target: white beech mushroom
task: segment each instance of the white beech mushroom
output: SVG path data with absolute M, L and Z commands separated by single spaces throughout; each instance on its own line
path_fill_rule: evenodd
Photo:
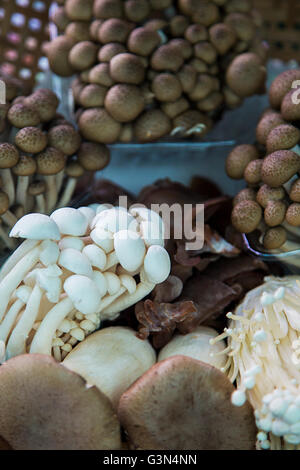
M 214 343 L 227 338 L 228 348 L 224 353 L 227 359 L 226 372 L 232 382 L 237 381 L 238 389 L 232 396 L 232 402 L 237 406 L 243 405 L 247 398 L 255 409 L 256 424 L 258 428 L 257 441 L 258 448 L 265 449 L 300 449 L 300 402 L 299 398 L 300 386 L 300 343 L 299 339 L 300 323 L 299 309 L 300 289 L 300 280 L 298 276 L 288 276 L 281 278 L 267 277 L 264 284 L 249 292 L 234 314 L 230 313 L 226 316 L 231 320 L 229 325 L 220 336 L 210 341 Z
M 121 442 L 120 425 L 110 402 L 106 396 L 96 387 L 89 387 L 83 378 L 54 361 L 51 357 L 36 355 L 22 355 L 6 361 L 0 368 L 0 405 L 1 409 L 0 424 L 0 435 L 15 450 L 106 450 L 121 449 Z
M 9 357 L 28 352 L 52 355 L 61 362 L 77 343 L 82 341 L 94 331 L 98 329 L 103 320 L 117 318 L 120 312 L 141 300 L 152 291 L 156 284 L 164 281 L 170 274 L 170 260 L 167 252 L 163 247 L 163 223 L 158 215 L 146 209 L 146 213 L 159 229 L 159 244 L 155 245 L 155 239 L 142 225 L 147 221 L 141 215 L 142 211 L 130 213 L 123 207 L 113 207 L 108 209 L 108 205 L 96 205 L 95 209 L 84 207 L 80 209 L 68 208 L 57 209 L 49 216 L 41 214 L 28 214 L 18 221 L 9 235 L 27 239 L 4 265 L 0 283 L 0 330 L 10 328 L 4 339 Z M 24 286 L 28 298 L 22 297 L 23 304 L 16 303 L 18 294 Z M 15 320 L 12 325 L 11 318 Z
M 136 379 L 143 375 L 156 361 L 156 354 L 149 342 L 138 339 L 135 331 L 125 327 L 116 326 L 103 329 L 91 335 L 83 342 L 76 346 L 63 362 L 64 366 L 82 376 L 91 385 L 96 385 L 112 402 L 114 407 L 117 408 L 120 397 Z

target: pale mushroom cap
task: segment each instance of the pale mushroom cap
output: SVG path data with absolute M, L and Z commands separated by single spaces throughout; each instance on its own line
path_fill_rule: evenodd
M 154 365 L 127 390 L 121 397 L 118 410 L 118 416 L 129 437 L 131 443 L 135 449 L 178 450 L 254 450 L 256 430 L 253 411 L 249 403 L 239 408 L 232 406 L 231 398 L 234 388 L 227 377 L 217 369 L 200 361 L 184 356 L 173 356 Z
M 156 245 L 151 245 L 148 250 L 144 260 L 144 269 L 148 280 L 153 283 L 158 284 L 164 282 L 168 277 L 170 273 L 171 269 L 171 264 L 168 252 L 162 246 Z
M 156 361 L 156 354 L 149 342 L 138 339 L 135 332 L 129 328 L 116 326 L 103 329 L 91 335 L 82 343 L 77 346 L 66 358 L 63 363 L 67 368 L 83 376 L 88 383 L 97 386 L 112 402 L 115 408 L 117 407 L 120 397 L 125 390 L 137 379 L 145 373 Z
M 227 359 L 225 355 L 215 355 L 227 347 L 224 341 L 217 342 L 213 345 L 210 345 L 210 340 L 218 336 L 218 332 L 210 327 L 200 326 L 191 333 L 184 335 L 179 334 L 175 335 L 167 345 L 159 351 L 158 361 L 161 361 L 175 355 L 182 355 L 191 357 L 220 369 L 225 365 Z
M 49 216 L 42 214 L 36 214 L 28 214 L 21 218 L 14 226 L 10 233 L 10 237 L 19 238 L 24 238 L 34 240 L 60 240 L 60 234 L 59 229 L 56 223 Z
M 75 275 L 69 277 L 64 284 L 64 289 L 67 294 L 78 310 L 85 315 L 95 313 L 98 311 L 101 299 L 99 291 L 94 281 L 89 278 L 85 276 L 79 275 Z
M 142 239 L 138 233 L 127 230 L 121 230 L 114 235 L 114 246 L 118 260 L 123 268 L 128 271 L 131 272 L 135 271 L 142 265 L 146 251 L 145 245 Z
M 66 269 L 71 272 L 79 275 L 83 275 L 92 278 L 93 273 L 92 272 L 92 268 L 90 260 L 81 252 L 75 249 L 71 248 L 66 248 L 61 251 L 59 259 L 58 264 Z
M 121 448 L 120 426 L 109 401 L 101 391 L 95 387 L 88 387 L 84 379 L 60 365 L 52 357 L 29 354 L 11 359 L 2 366 L 0 372 L 0 404 L 1 408 L 0 425 L 0 435 L 16 450 L 108 450 Z
M 67 208 L 62 208 L 55 211 L 51 214 L 51 218 L 57 225 L 61 233 L 65 235 L 78 236 L 83 236 L 86 234 L 88 226 L 88 221 L 84 214 L 78 210 L 73 208 Z

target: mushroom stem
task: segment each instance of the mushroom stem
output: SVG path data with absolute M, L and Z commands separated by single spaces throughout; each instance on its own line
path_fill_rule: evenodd
M 50 214 L 56 205 L 58 193 L 57 192 L 56 179 L 56 175 L 46 175 L 48 176 L 44 176 L 47 187 L 46 199 L 47 203 L 47 212 Z
M 101 313 L 107 315 L 111 316 L 111 315 L 119 312 L 128 308 L 141 300 L 145 297 L 150 294 L 150 292 L 154 289 L 155 285 L 151 283 L 141 282 L 137 287 L 136 291 L 132 295 L 127 292 L 120 297 L 109 306 L 104 308 Z
M 64 190 L 62 195 L 58 203 L 57 208 L 59 208 L 66 207 L 70 201 L 72 197 L 76 187 L 77 182 L 77 178 L 69 178 L 69 179 Z
M 108 295 L 104 297 L 101 301 L 98 311 L 101 313 L 106 309 L 117 299 L 125 292 L 126 292 L 126 288 L 122 287 L 121 287 L 119 291 L 116 294 L 112 295 Z
M 0 297 L 1 301 L 0 306 L 0 322 L 1 322 L 5 313 L 10 298 L 14 291 L 17 287 L 23 280 L 26 275 L 34 266 L 38 262 L 41 250 L 40 247 L 36 247 L 19 261 L 11 270 L 7 276 L 1 281 L 0 286 Z
M 15 186 L 12 174 L 10 169 L 1 169 L 0 173 L 2 180 L 2 190 L 8 195 L 9 201 L 10 206 L 14 204 L 15 198 Z
M 0 237 L 8 248 L 11 250 L 12 250 L 15 248 L 15 244 L 14 240 L 11 239 L 8 235 L 5 229 L 0 225 Z
M 51 355 L 52 345 L 52 340 L 55 335 L 55 333 L 58 328 L 67 315 L 70 314 L 74 307 L 72 302 L 69 297 L 66 297 L 62 300 L 49 311 L 43 320 L 34 337 L 30 347 L 30 353 L 34 353 Z
M 1 216 L 3 220 L 9 227 L 13 227 L 17 222 L 18 220 L 17 218 L 13 213 L 8 210 L 3 214 Z
M 42 291 L 38 285 L 36 284 L 30 296 L 26 307 L 21 317 L 13 331 L 8 342 L 7 347 L 7 357 L 9 358 L 14 357 L 18 355 L 26 353 L 26 340 L 34 324 L 37 317 L 40 306 L 42 295 Z
M 6 261 L 1 270 L 0 277 L 0 282 L 1 282 L 19 261 L 38 245 L 41 242 L 38 240 L 30 240 L 28 239 L 23 242 L 14 252 L 7 261 Z
M 27 207 L 27 192 L 29 184 L 29 176 L 18 176 L 17 186 L 16 197 L 16 202 L 24 207 L 26 213 Z
M 46 202 L 43 194 L 41 194 L 36 196 L 36 209 L 39 213 L 44 214 L 46 213 Z
M 2 339 L 5 343 L 13 326 L 17 317 L 21 310 L 24 305 L 24 304 L 23 300 L 17 299 L 11 307 L 5 316 L 1 324 L 0 325 L 0 342 Z
M 0 340 L 0 365 L 5 362 L 6 358 L 6 351 L 5 344 L 4 342 Z
M 57 194 L 59 194 L 63 185 L 65 174 L 65 169 L 61 170 L 56 176 L 56 182 Z

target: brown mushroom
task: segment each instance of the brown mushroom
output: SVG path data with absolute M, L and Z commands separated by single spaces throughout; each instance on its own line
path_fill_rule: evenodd
M 282 186 L 285 183 L 300 170 L 300 156 L 294 152 L 287 150 L 279 150 L 267 156 L 263 161 L 261 172 L 261 177 L 263 182 L 272 187 L 275 188 Z
M 18 178 L 16 194 L 16 202 L 24 207 L 25 212 L 28 204 L 27 197 L 27 192 L 31 176 L 36 172 L 37 167 L 36 160 L 32 156 L 26 155 L 21 155 L 17 165 L 14 166 L 12 170 L 13 172 Z
M 294 202 L 296 202 L 300 203 L 300 179 L 298 179 L 294 181 L 290 190 L 289 195 L 290 199 Z
M 6 192 L 9 198 L 9 204 L 12 205 L 15 199 L 15 186 L 11 171 L 12 167 L 16 165 L 19 159 L 19 152 L 15 146 L 9 143 L 0 143 L 0 173 L 2 181 L 2 188 L 4 192 Z
M 0 424 L 0 435 L 16 450 L 108 450 L 121 449 L 120 426 L 108 399 L 97 387 L 89 387 L 83 378 L 60 365 L 52 358 L 45 355 L 28 354 L 16 357 L 3 364 L 0 369 L 0 405 L 1 409 Z
M 46 148 L 48 140 L 47 134 L 40 129 L 36 127 L 27 127 L 22 129 L 16 134 L 15 141 L 16 144 L 23 152 L 36 154 L 42 151 Z
M 254 201 L 246 200 L 240 202 L 234 206 L 231 216 L 231 220 L 233 225 L 239 232 L 244 233 L 250 233 L 257 229 L 259 225 L 262 218 L 262 210 L 258 203 Z
M 246 201 L 256 201 L 256 191 L 252 188 L 246 188 L 242 190 L 234 197 L 233 202 L 233 206 L 237 205 L 239 202 Z
M 286 204 L 282 201 L 269 201 L 264 211 L 264 219 L 266 223 L 269 227 L 275 227 L 280 225 L 284 222 L 287 210 L 287 208 Z
M 37 168 L 37 172 L 39 175 L 43 175 L 47 185 L 47 193 L 46 197 L 47 203 L 47 212 L 51 212 L 56 204 L 58 195 L 57 191 L 56 176 L 59 173 L 64 169 L 66 161 L 66 157 L 61 151 L 57 149 L 52 147 L 48 147 L 45 151 L 36 156 Z
M 271 228 L 266 231 L 263 238 L 263 242 L 264 246 L 267 250 L 271 250 L 278 249 L 286 242 L 287 236 L 286 231 L 283 227 L 279 226 L 277 227 Z
M 295 91 L 297 90 L 293 89 L 288 93 L 287 93 L 283 99 L 281 106 L 281 113 L 283 118 L 288 121 L 296 121 L 300 120 L 300 108 L 297 98 L 295 101 L 295 95 L 300 93 L 299 92 L 299 86 L 297 92 Z
M 86 171 L 90 171 L 94 172 L 99 171 L 106 167 L 108 165 L 110 158 L 110 154 L 109 150 L 105 145 L 89 142 L 85 142 L 80 145 L 77 157 L 80 164 Z
M 257 148 L 253 145 L 248 145 L 240 145 L 236 147 L 232 150 L 227 158 L 226 163 L 226 170 L 227 174 L 230 178 L 237 179 L 242 179 L 244 175 L 245 170 L 248 164 L 252 161 L 258 159 L 259 155 Z
M 263 163 L 263 159 L 257 159 L 249 162 L 245 169 L 244 174 L 244 178 L 247 183 L 253 185 L 257 185 L 261 180 L 261 172 Z
M 36 126 L 40 124 L 40 117 L 37 111 L 33 107 L 26 104 L 23 102 L 21 103 L 17 103 L 10 107 L 8 114 L 8 120 L 14 127 L 19 128 L 27 127 L 32 126 Z
M 300 225 L 300 203 L 292 203 L 288 208 L 286 214 L 286 222 L 294 227 L 299 227 Z
M 226 376 L 214 367 L 192 358 L 185 356 L 173 356 L 154 365 L 122 395 L 119 403 L 118 416 L 129 437 L 130 442 L 135 449 L 178 450 L 223 450 L 254 449 L 256 432 L 254 415 L 251 407 L 248 403 L 239 408 L 232 405 L 231 398 L 234 388 Z
M 290 124 L 281 124 L 271 130 L 267 138 L 266 144 L 268 154 L 278 150 L 287 150 L 291 149 L 299 143 L 300 137 L 300 130 L 294 126 Z
M 70 156 L 75 154 L 80 146 L 81 140 L 79 133 L 70 125 L 57 125 L 59 126 L 52 127 L 48 133 L 49 146 L 57 149 L 64 153 L 65 155 Z
M 266 184 L 265 184 L 260 187 L 260 188 L 257 193 L 256 201 L 264 208 L 266 208 L 270 200 L 271 201 L 280 201 L 284 199 L 286 195 L 286 193 L 283 187 L 273 188 L 272 188 Z
M 257 126 L 256 131 L 256 137 L 258 142 L 262 145 L 266 145 L 267 140 L 268 136 L 272 129 L 282 124 L 284 124 L 284 120 L 281 115 L 281 114 L 272 110 L 267 111 L 269 112 L 263 113 L 263 114 Z

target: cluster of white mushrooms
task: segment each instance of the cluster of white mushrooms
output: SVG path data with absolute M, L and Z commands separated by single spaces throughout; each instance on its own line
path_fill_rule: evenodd
M 41 214 L 28 214 L 19 220 L 10 233 L 10 237 L 20 237 L 26 239 L 7 261 L 1 270 L 0 285 L 0 354 L 2 361 L 27 352 L 53 355 L 57 361 L 63 360 L 76 344 L 84 340 L 89 334 L 98 329 L 102 320 L 118 318 L 119 312 L 138 302 L 152 291 L 156 284 L 163 282 L 170 274 L 170 258 L 164 247 L 164 229 L 162 220 L 159 215 L 143 207 L 131 208 L 129 212 L 124 208 L 105 205 L 93 205 L 88 207 L 58 209 L 49 216 Z
M 237 381 L 238 390 L 233 393 L 232 402 L 237 406 L 242 406 L 248 398 L 255 410 L 256 424 L 259 431 L 257 435 L 257 448 L 262 449 L 300 449 L 300 332 L 299 300 L 300 296 L 300 278 L 296 276 L 289 276 L 282 278 L 269 277 L 265 279 L 265 284 L 249 292 L 234 314 L 230 313 L 227 315 L 231 322 L 228 328 L 219 336 L 211 340 L 212 345 L 221 340 L 228 338 L 228 345 L 222 353 L 227 356 L 227 362 L 221 370 L 226 373 L 232 382 Z

